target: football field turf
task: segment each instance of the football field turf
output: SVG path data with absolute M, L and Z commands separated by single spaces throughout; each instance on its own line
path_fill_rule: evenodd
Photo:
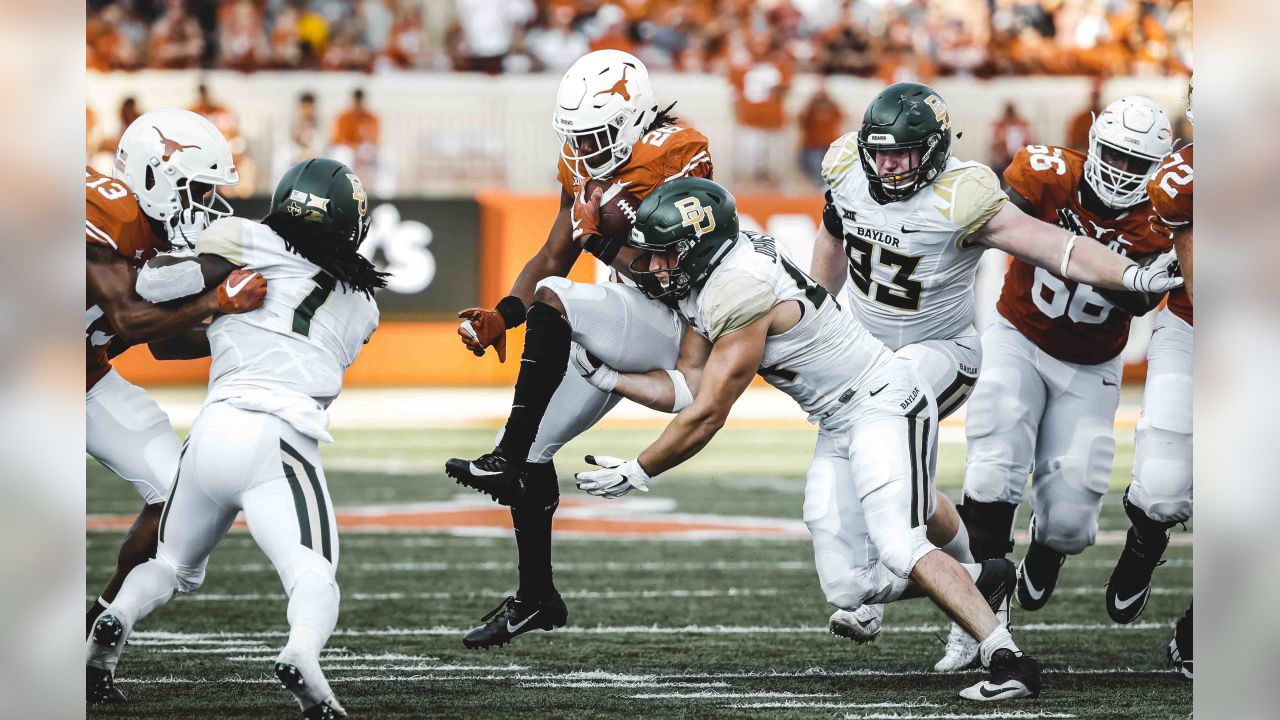
M 1132 458 L 1132 430 L 1122 430 L 1098 545 L 1066 563 L 1053 601 L 1038 613 L 1014 612 L 1014 638 L 1044 664 L 1046 691 L 1040 700 L 980 705 L 959 700 L 955 692 L 978 679 L 979 673 L 933 674 L 948 629 L 942 614 L 923 599 L 887 607 L 882 637 L 863 647 L 826 634 L 830 608 L 822 598 L 801 516 L 804 471 L 812 451 L 814 430 L 728 428 L 697 458 L 655 481 L 652 491 L 609 502 L 582 495 L 571 482 L 587 451 L 630 457 L 658 433 L 653 429 L 600 428 L 570 443 L 558 456 L 562 499 L 555 550 L 556 582 L 569 606 L 569 627 L 551 633 L 533 632 L 498 650 L 467 651 L 459 637 L 516 587 L 515 551 L 507 514 L 442 474 L 446 457 L 478 455 L 492 447 L 493 430 L 344 430 L 322 450 L 331 494 L 340 516 L 342 612 L 322 662 L 337 695 L 355 718 L 747 717 L 758 718 L 1186 718 L 1191 712 L 1191 685 L 1166 668 L 1165 653 L 1173 622 L 1191 601 L 1191 534 L 1177 531 L 1144 616 L 1131 627 L 1109 623 L 1102 591 L 1127 527 L 1119 502 Z M 277 575 L 243 529 L 237 529 L 216 549 L 203 588 L 155 612 L 140 624 L 116 673 L 131 705 L 90 711 L 90 717 L 173 718 L 296 718 L 296 706 L 269 672 L 287 630 L 284 599 Z M 98 591 L 111 572 L 119 539 L 140 501 L 128 485 L 88 460 L 88 590 Z M 939 485 L 956 500 L 963 472 L 963 445 L 952 442 L 941 447 Z

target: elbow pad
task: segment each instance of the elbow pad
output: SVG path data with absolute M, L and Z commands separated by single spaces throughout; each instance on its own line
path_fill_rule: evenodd
M 606 239 L 599 235 L 591 235 L 586 238 L 584 245 L 585 250 L 605 264 L 610 265 L 616 257 L 621 246 L 620 241 Z
M 139 296 L 152 303 L 162 303 L 198 294 L 204 291 L 204 278 L 199 262 L 187 261 L 158 267 L 145 264 L 139 273 L 135 287 Z
M 678 370 L 665 370 L 673 382 L 675 399 L 673 405 L 672 412 L 678 413 L 691 404 L 694 399 L 691 391 L 683 374 Z
M 827 232 L 834 238 L 839 239 L 843 239 L 843 225 L 840 211 L 836 208 L 830 191 L 825 192 L 826 202 L 822 212 L 822 223 Z

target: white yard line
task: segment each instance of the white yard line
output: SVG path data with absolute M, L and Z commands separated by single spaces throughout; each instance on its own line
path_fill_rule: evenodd
M 785 691 L 735 692 L 708 691 L 684 693 L 679 692 L 669 693 L 646 693 L 627 695 L 628 699 L 732 699 L 739 698 L 744 699 L 751 698 L 768 699 L 791 698 L 812 698 L 839 697 L 838 693 L 794 693 Z
M 671 682 L 651 681 L 606 683 L 600 682 L 570 681 L 566 682 L 545 681 L 519 683 L 519 687 L 526 688 L 598 689 L 660 688 L 727 688 L 731 685 L 726 682 Z
M 844 714 L 844 720 L 1030 720 L 1044 718 L 1064 719 L 1078 717 L 1072 714 L 1042 711 L 1006 711 L 1004 712 L 960 713 L 941 713 L 919 714 L 906 713 L 864 714 Z
M 909 708 L 928 708 L 943 707 L 939 704 L 927 702 L 894 703 L 890 702 L 870 703 L 844 702 L 779 701 L 781 702 L 766 702 L 727 704 L 720 707 L 735 709 L 880 709 Z

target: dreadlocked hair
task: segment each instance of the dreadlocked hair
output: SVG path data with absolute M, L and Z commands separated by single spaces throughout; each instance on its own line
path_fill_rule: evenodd
M 371 298 L 375 289 L 386 287 L 389 273 L 378 271 L 369 260 L 357 252 L 357 245 L 351 233 L 344 233 L 334 228 L 319 226 L 311 222 L 283 213 L 273 213 L 262 221 L 282 238 L 289 250 L 318 266 L 344 285 Z
M 679 123 L 679 118 L 671 114 L 671 111 L 677 103 L 673 102 L 664 109 L 659 111 L 654 120 L 645 128 L 644 132 L 647 133 L 655 129 L 664 125 Z

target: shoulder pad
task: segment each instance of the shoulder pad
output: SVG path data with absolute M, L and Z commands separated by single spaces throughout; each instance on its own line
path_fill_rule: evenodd
M 851 171 L 860 171 L 860 163 L 856 132 L 851 132 L 842 136 L 831 144 L 822 162 L 821 173 L 824 182 L 833 189 L 839 186 L 848 176 Z

